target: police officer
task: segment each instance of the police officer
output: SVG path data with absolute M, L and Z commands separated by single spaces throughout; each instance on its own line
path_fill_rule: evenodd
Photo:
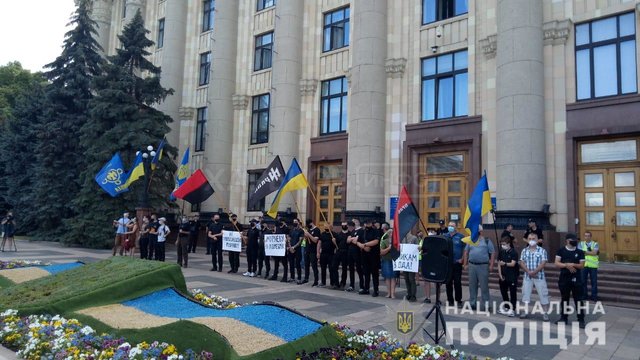
M 211 271 L 216 271 L 221 272 L 223 266 L 222 243 L 222 236 L 223 226 L 220 221 L 220 215 L 216 213 L 212 215 L 211 221 L 207 224 L 207 238 L 208 250 L 207 254 L 211 254 L 212 266 Z
M 597 301 L 598 288 L 597 287 L 597 275 L 599 264 L 599 247 L 598 243 L 592 239 L 592 233 L 589 231 L 585 231 L 584 236 L 585 240 L 580 242 L 579 247 L 585 254 L 585 265 L 582 271 L 583 295 L 583 300 L 588 299 L 588 278 L 591 277 L 591 295 L 590 299 L 593 301 Z
M 580 328 L 585 328 L 584 315 L 582 307 L 582 279 L 581 272 L 585 263 L 585 256 L 583 251 L 577 248 L 578 242 L 577 235 L 569 232 L 566 236 L 566 245 L 558 250 L 555 259 L 555 266 L 560 269 L 560 274 L 558 283 L 562 299 L 561 314 L 560 319 L 556 321 L 556 325 L 561 322 L 568 323 L 568 318 L 567 309 L 569 305 L 569 298 L 573 296 Z

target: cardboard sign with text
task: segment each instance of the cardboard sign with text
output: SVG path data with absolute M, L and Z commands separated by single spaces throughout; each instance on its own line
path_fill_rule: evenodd
M 223 242 L 222 247 L 223 251 L 241 252 L 242 244 L 241 233 L 234 231 L 227 231 L 223 230 L 223 234 L 222 238 Z
M 414 244 L 400 244 L 400 255 L 397 260 L 393 261 L 393 270 L 396 271 L 412 272 L 417 273 L 419 268 L 419 249 L 418 245 Z
M 266 256 L 285 256 L 286 244 L 286 235 L 282 234 L 268 234 L 264 235 L 264 239 L 265 253 Z

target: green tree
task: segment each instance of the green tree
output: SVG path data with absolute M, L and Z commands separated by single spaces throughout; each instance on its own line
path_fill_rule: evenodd
M 97 25 L 90 17 L 90 4 L 88 0 L 81 0 L 71 18 L 70 25 L 72 29 L 66 33 L 61 54 L 51 63 L 45 66 L 48 70 L 45 75 L 50 82 L 46 89 L 46 94 L 49 104 L 39 131 L 41 135 L 36 145 L 36 170 L 39 175 L 35 187 L 35 191 L 39 204 L 36 215 L 39 219 L 37 230 L 34 237 L 46 240 L 56 240 L 65 233 L 64 220 L 72 218 L 76 213 L 71 204 L 78 193 L 80 188 L 79 174 L 84 165 L 84 148 L 76 139 L 83 125 L 87 122 L 89 111 L 89 103 L 93 96 L 93 79 L 101 73 L 104 60 L 100 54 L 101 47 L 94 38 Z
M 10 196 L 21 193 L 20 189 L 15 187 L 22 182 L 14 182 L 15 175 L 22 176 L 24 172 L 13 173 L 9 170 L 17 159 L 21 161 L 29 160 L 24 164 L 32 165 L 34 157 L 23 157 L 25 153 L 33 150 L 34 139 L 28 137 L 24 138 L 22 134 L 30 131 L 35 124 L 29 114 L 37 109 L 29 108 L 33 100 L 37 100 L 37 104 L 42 107 L 41 90 L 46 81 L 40 73 L 33 73 L 23 68 L 19 62 L 11 62 L 4 66 L 0 66 L 0 215 L 5 209 L 15 206 L 20 206 L 19 199 Z M 39 95 L 35 97 L 28 95 L 35 90 Z M 9 183 L 13 188 L 8 188 Z M 17 211 L 23 212 L 23 208 Z M 25 96 L 30 97 L 25 100 Z M 24 125 L 21 121 L 25 121 Z
M 96 78 L 97 93 L 90 106 L 90 119 L 82 128 L 80 140 L 81 145 L 86 149 L 84 170 L 81 175 L 82 187 L 79 196 L 72 202 L 78 210 L 79 215 L 69 222 L 69 234 L 65 237 L 67 241 L 93 247 L 105 247 L 112 244 L 113 230 L 110 223 L 125 210 L 133 211 L 145 186 L 141 179 L 131 186 L 130 191 L 114 199 L 99 188 L 93 178 L 101 168 L 116 152 L 120 152 L 127 166 L 131 166 L 135 153 L 148 145 L 158 144 L 170 130 L 169 124 L 173 119 L 153 107 L 163 101 L 174 90 L 163 88 L 160 83 L 160 68 L 153 65 L 147 58 L 150 54 L 146 49 L 154 44 L 147 37 L 149 31 L 145 29 L 142 17 L 138 12 L 119 37 L 122 46 L 104 68 L 104 75 Z M 167 143 L 164 148 L 164 155 L 159 166 L 154 172 L 149 194 L 151 205 L 156 208 L 166 208 L 171 206 L 167 198 L 174 186 L 173 178 L 176 168 L 174 161 L 176 154 L 176 148 Z

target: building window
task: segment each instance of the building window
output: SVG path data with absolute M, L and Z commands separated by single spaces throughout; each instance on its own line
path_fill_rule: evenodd
M 422 60 L 422 121 L 450 118 L 468 115 L 468 95 L 467 50 L 457 52 L 429 58 Z
M 252 170 L 248 171 L 248 188 L 250 192 L 255 189 L 257 182 L 261 175 L 264 169 L 260 170 Z M 247 211 L 265 211 L 265 198 L 262 198 L 261 200 L 252 204 L 247 203 Z
M 165 19 L 163 18 L 158 21 L 157 46 L 158 50 L 159 49 L 163 47 L 164 37 L 165 23 Z
M 123 4 L 122 11 L 122 18 L 125 19 L 127 14 L 127 11 L 126 0 L 123 0 L 122 3 Z
M 422 24 L 425 24 L 446 19 L 460 15 L 468 12 L 468 0 L 422 0 L 423 14 Z
M 263 94 L 252 98 L 252 116 L 251 139 L 251 145 L 266 143 L 268 142 L 269 126 L 270 94 Z
M 205 147 L 206 133 L 207 111 L 207 106 L 202 108 L 198 108 L 197 111 L 196 135 L 195 144 L 195 151 L 204 151 Z
M 203 18 L 202 33 L 213 29 L 214 22 L 214 18 L 215 0 L 204 0 L 203 5 Z
M 208 52 L 200 54 L 199 80 L 199 86 L 207 85 L 209 83 L 209 79 L 211 60 L 211 52 Z
M 349 20 L 350 11 L 348 7 L 324 14 L 324 29 L 323 34 L 324 38 L 323 43 L 323 51 L 325 52 L 345 47 L 349 45 L 349 29 L 350 25 Z
M 629 13 L 580 24 L 575 26 L 576 52 L 576 100 L 581 100 L 633 93 L 637 93 L 636 62 L 635 22 L 635 13 Z
M 254 71 L 266 69 L 271 67 L 272 59 L 273 37 L 273 32 L 264 34 L 255 37 L 255 48 Z
M 260 11 L 274 6 L 275 4 L 275 0 L 257 0 L 257 11 Z
M 345 77 L 334 79 L 322 82 L 321 95 L 321 129 L 320 134 L 323 135 L 344 132 L 347 130 L 347 105 L 348 85 Z

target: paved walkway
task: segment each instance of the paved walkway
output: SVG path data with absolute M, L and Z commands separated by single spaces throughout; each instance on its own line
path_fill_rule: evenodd
M 200 248 L 196 254 L 190 254 L 189 268 L 182 269 L 189 288 L 199 288 L 241 303 L 257 301 L 274 301 L 298 310 L 305 314 L 320 320 L 343 323 L 357 329 L 379 330 L 392 328 L 395 324 L 396 311 L 407 303 L 398 299 L 405 294 L 404 283 L 399 286 L 396 293 L 398 300 L 384 298 L 387 289 L 381 283 L 381 296 L 376 298 L 346 292 L 295 284 L 244 277 L 238 274 L 227 274 L 228 266 L 221 272 L 210 272 L 211 265 L 210 256 L 204 255 L 204 249 Z M 569 345 L 565 350 L 556 345 L 543 345 L 543 323 L 538 319 L 524 320 L 524 338 L 527 345 L 517 344 L 515 331 L 509 341 L 504 344 L 497 343 L 482 345 L 472 340 L 471 329 L 480 322 L 489 321 L 496 327 L 500 339 L 506 326 L 510 326 L 521 320 L 498 315 L 449 313 L 444 316 L 450 327 L 456 322 L 465 322 L 469 327 L 469 344 L 462 343 L 460 338 L 455 332 L 453 346 L 470 354 L 494 357 L 510 356 L 516 359 L 547 359 L 570 360 L 623 359 L 640 360 L 640 311 L 609 306 L 604 306 L 605 314 L 587 315 L 587 321 L 599 321 L 606 325 L 606 340 L 604 344 L 584 345 L 587 338 L 583 329 L 579 331 L 579 345 Z M 0 254 L 2 260 L 16 259 L 41 260 L 56 263 L 75 261 L 94 262 L 110 257 L 111 251 L 62 247 L 58 243 L 18 241 L 18 253 L 6 252 Z M 176 257 L 174 248 L 167 247 L 167 262 L 174 262 Z M 426 304 L 418 308 L 421 319 L 431 306 Z M 0 348 L 0 359 L 12 359 L 11 354 Z M 557 336 L 557 326 L 550 325 L 552 340 Z M 500 299 L 500 293 L 492 291 L 491 296 L 495 301 Z M 241 273 L 246 270 L 245 258 L 241 257 Z M 431 331 L 435 325 L 428 320 L 424 325 Z M 485 338 L 489 336 L 490 330 L 485 328 L 481 333 Z M 419 300 L 424 299 L 422 289 L 418 288 Z M 463 298 L 469 298 L 465 288 Z M 225 255 L 225 266 L 229 263 Z M 430 298 L 435 301 L 435 294 Z

